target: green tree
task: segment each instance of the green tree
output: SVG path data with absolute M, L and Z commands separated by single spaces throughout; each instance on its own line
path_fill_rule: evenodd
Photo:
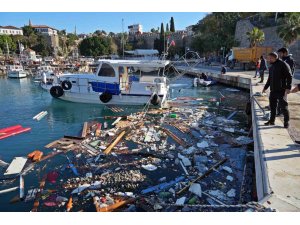
M 115 36 L 115 33 L 113 32 L 109 32 L 108 36 L 113 37 Z
M 9 51 L 11 53 L 15 52 L 17 46 L 15 42 L 13 40 L 11 36 L 5 35 L 0 35 L 0 47 L 2 50 L 2 52 L 6 54 Z M 7 49 L 7 45 L 8 47 L 10 49 Z
M 36 33 L 33 27 L 29 26 L 24 26 L 23 28 L 22 26 L 23 34 L 23 35 L 29 37 L 31 35 L 36 34 Z
M 298 12 L 294 12 L 296 13 L 286 13 L 283 19 L 282 18 L 283 25 L 278 27 L 277 32 L 279 36 L 284 42 L 286 46 L 289 46 L 290 45 L 298 39 L 300 35 L 300 13 Z
M 150 32 L 152 33 L 156 33 L 156 32 L 155 28 L 151 28 Z
M 101 35 L 99 36 L 103 35 L 105 36 L 108 34 L 103 30 L 97 30 L 93 33 L 96 35 Z
M 94 36 L 84 39 L 79 45 L 79 49 L 81 54 L 85 56 L 90 56 L 97 57 L 95 56 L 107 55 L 112 53 L 111 39 L 107 37 L 99 36 Z
M 175 18 L 171 17 L 170 24 L 170 32 L 175 32 L 175 28 L 174 19 Z
M 67 36 L 67 40 L 66 44 L 68 48 L 69 47 L 76 45 L 76 40 L 78 40 L 77 34 L 76 36 L 74 33 L 68 33 Z
M 164 29 L 164 25 L 165 24 L 161 23 L 160 34 L 160 38 L 163 38 L 164 36 L 164 32 L 165 34 Z
M 32 47 L 33 50 L 37 53 L 43 56 L 43 57 L 48 56 L 50 56 L 53 51 L 53 50 L 48 44 L 46 39 L 43 35 L 39 34 L 37 37 L 37 43 L 33 46 Z
M 248 39 L 250 43 L 250 47 L 254 47 L 258 45 L 256 44 L 262 44 L 265 39 L 265 37 L 264 32 L 256 27 L 254 27 L 251 31 L 246 33 L 248 37 Z
M 234 39 L 236 22 L 239 20 L 251 16 L 257 13 L 238 13 L 216 12 L 208 14 L 203 18 L 195 25 L 193 26 L 193 30 L 196 34 L 192 41 L 192 47 L 201 53 L 210 53 L 219 54 L 221 46 L 227 49 L 232 48 L 236 43 Z
M 167 22 L 166 27 L 166 32 L 170 32 L 169 25 Z
M 159 46 L 156 46 L 156 48 L 161 54 L 165 49 L 165 40 L 166 42 L 165 38 L 164 25 L 165 24 L 161 23 L 160 34 L 159 44 L 156 44 L 158 43 L 155 44 Z

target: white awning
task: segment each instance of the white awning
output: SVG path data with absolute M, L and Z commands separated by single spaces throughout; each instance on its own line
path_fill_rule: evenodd
M 152 55 L 157 55 L 159 54 L 158 50 L 152 49 L 135 49 L 137 50 L 129 51 L 125 51 L 126 53 L 138 56 L 145 55 L 143 56 Z

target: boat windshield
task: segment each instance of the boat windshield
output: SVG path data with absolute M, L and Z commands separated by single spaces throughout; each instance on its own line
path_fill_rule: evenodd
M 98 73 L 98 76 L 107 77 L 115 77 L 115 72 L 113 68 L 113 67 L 106 63 L 103 63 L 101 66 L 101 67 Z

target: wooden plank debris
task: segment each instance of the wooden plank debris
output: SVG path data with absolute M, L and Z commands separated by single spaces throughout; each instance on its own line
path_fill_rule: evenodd
M 184 147 L 188 147 L 188 145 L 185 141 L 178 137 L 172 132 L 169 130 L 165 128 L 160 128 L 169 136 L 180 145 Z
M 124 136 L 126 133 L 125 131 L 122 131 L 114 141 L 105 149 L 104 154 L 109 154 L 113 148 L 117 145 Z
M 82 138 L 86 138 L 88 126 L 88 122 L 84 122 L 84 123 L 81 135 Z
M 189 189 L 189 188 L 192 184 L 197 182 L 202 179 L 206 177 L 212 172 L 227 161 L 227 158 L 225 158 L 223 159 L 214 165 L 209 169 L 202 175 L 199 176 L 190 182 L 189 183 L 189 184 L 177 192 L 178 195 L 183 193 L 184 192 Z

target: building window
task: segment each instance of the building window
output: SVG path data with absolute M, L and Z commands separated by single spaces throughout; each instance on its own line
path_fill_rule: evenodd
M 98 76 L 111 77 L 115 77 L 115 72 L 113 68 L 108 64 L 107 63 L 103 63 L 100 70 L 98 74 Z

